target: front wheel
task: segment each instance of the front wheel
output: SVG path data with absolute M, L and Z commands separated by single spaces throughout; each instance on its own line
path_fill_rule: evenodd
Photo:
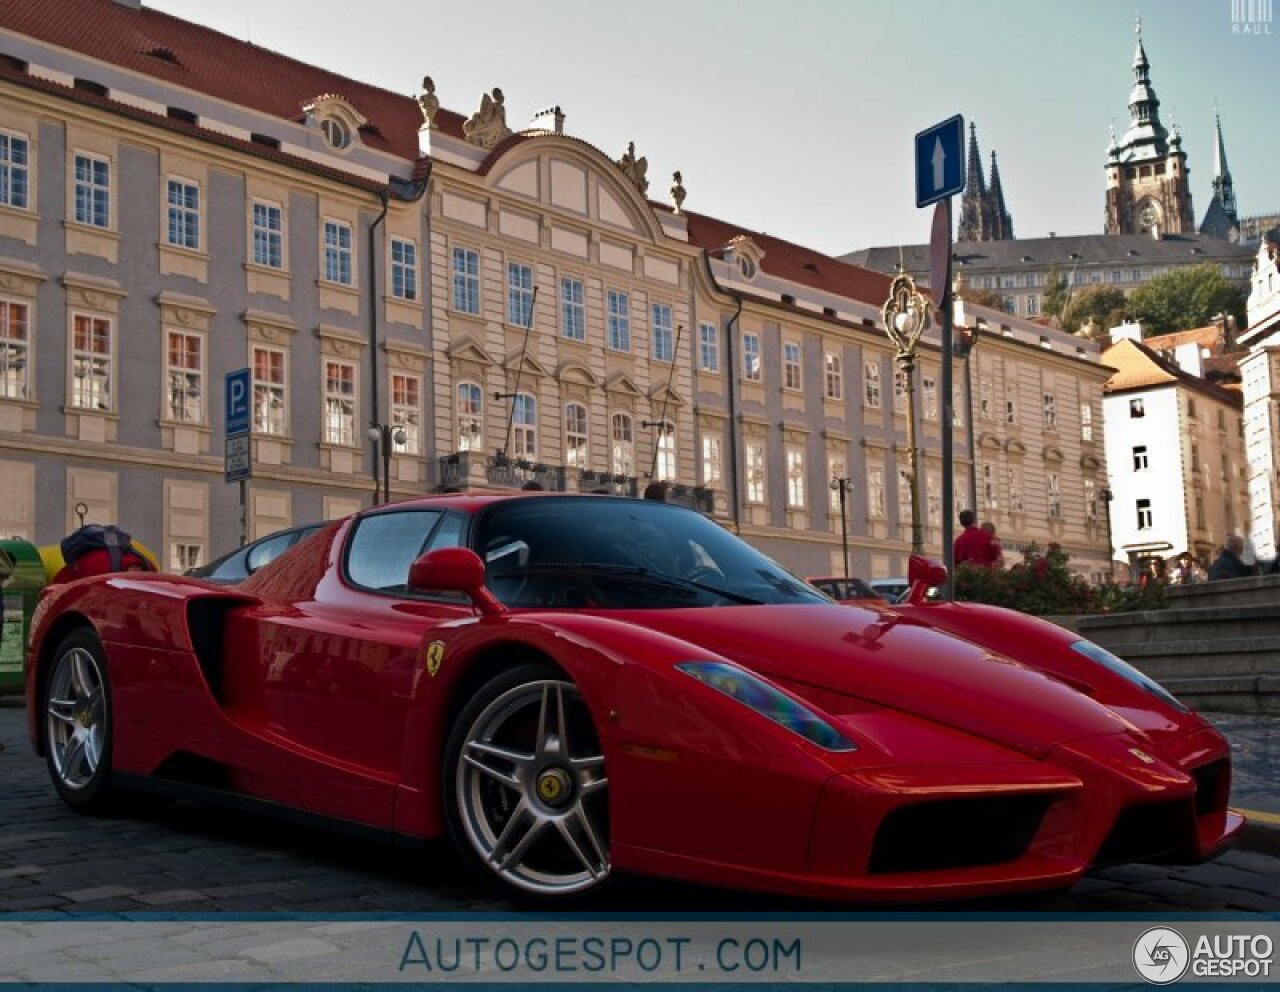
M 75 810 L 88 813 L 104 811 L 111 797 L 110 773 L 112 720 L 110 691 L 104 652 L 98 639 L 90 630 L 82 629 L 68 634 L 58 646 L 45 687 L 44 702 L 45 739 L 47 764 L 53 784 L 64 801 Z
M 526 664 L 501 674 L 487 682 L 462 711 L 451 731 L 444 758 L 445 809 L 452 839 L 471 866 L 517 896 L 550 899 L 577 896 L 600 889 L 609 878 L 607 777 L 601 745 L 586 705 L 574 683 L 548 665 Z

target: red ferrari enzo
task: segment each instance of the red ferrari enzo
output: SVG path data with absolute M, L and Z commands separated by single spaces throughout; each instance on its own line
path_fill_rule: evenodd
M 37 608 L 27 660 L 30 735 L 64 801 L 85 812 L 127 805 L 142 792 L 253 804 L 419 838 L 447 835 L 471 866 L 517 894 L 557 898 L 594 890 L 622 871 L 834 899 L 941 899 L 1067 887 L 1098 863 L 1160 859 L 1203 860 L 1225 848 L 1243 824 L 1227 807 L 1231 763 L 1225 739 L 1156 684 L 1087 640 L 1033 618 L 990 607 L 923 602 L 941 568 L 915 560 L 916 598 L 905 604 L 836 605 L 710 520 L 674 505 L 610 497 L 531 494 L 513 497 L 443 496 L 378 507 L 325 527 L 234 588 L 166 574 L 126 573 L 81 580 L 49 590 Z

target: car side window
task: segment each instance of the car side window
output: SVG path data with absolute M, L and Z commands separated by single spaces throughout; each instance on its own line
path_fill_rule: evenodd
M 293 544 L 298 535 L 293 532 L 287 532 L 276 537 L 265 541 L 253 548 L 245 559 L 247 572 L 251 574 L 267 564 L 286 550 Z
M 349 546 L 346 565 L 349 580 L 357 586 L 379 591 L 403 592 L 406 588 L 410 565 L 420 554 L 441 514 L 441 510 L 406 510 L 369 515 L 360 520 Z

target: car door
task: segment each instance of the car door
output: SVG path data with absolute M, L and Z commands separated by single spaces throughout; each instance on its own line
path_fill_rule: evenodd
M 281 757 L 277 770 L 254 788 L 257 795 L 320 812 L 388 827 L 392 824 L 394 790 L 399 778 L 405 722 L 412 695 L 419 646 L 425 631 L 435 624 L 471 614 L 472 607 L 466 599 L 412 595 L 407 590 L 408 567 L 424 549 L 459 542 L 465 520 L 437 509 L 412 507 L 362 515 L 351 524 L 344 548 L 317 587 L 314 599 L 283 609 L 266 606 L 256 618 L 260 726 L 276 746 L 273 757 Z

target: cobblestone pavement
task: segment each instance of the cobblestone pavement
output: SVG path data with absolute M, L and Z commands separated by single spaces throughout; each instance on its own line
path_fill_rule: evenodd
M 25 738 L 25 712 L 13 699 L 0 702 L 0 912 L 66 911 L 71 912 L 447 912 L 513 910 L 462 871 L 445 845 L 409 849 L 182 802 L 153 817 L 103 819 L 78 815 L 62 805 Z M 1280 858 L 1237 849 L 1206 865 L 1187 867 L 1133 865 L 1100 869 L 1063 895 L 977 902 L 935 908 L 993 911 L 1117 911 L 1158 914 L 1181 911 L 1280 911 Z M 787 912 L 831 909 L 828 904 L 801 904 L 770 897 L 697 889 L 664 882 L 626 881 L 597 909 L 615 911 Z M 1274 809 L 1277 734 L 1274 719 L 1230 717 L 1219 722 L 1234 740 L 1247 770 L 1236 779 L 1250 804 Z

